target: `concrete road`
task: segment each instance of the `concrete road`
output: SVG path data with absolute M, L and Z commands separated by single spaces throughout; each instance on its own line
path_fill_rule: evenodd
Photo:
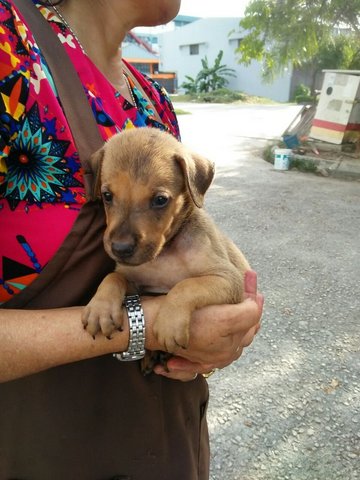
M 217 172 L 215 180 L 207 196 L 206 208 L 246 254 L 259 277 L 259 286 L 266 299 L 262 330 L 237 363 L 215 374 L 209 379 L 211 395 L 209 414 L 212 453 L 211 480 L 351 480 L 360 479 L 360 183 L 344 181 L 291 171 L 280 172 L 260 158 L 260 150 L 269 138 L 280 137 L 297 112 L 297 107 L 277 106 L 246 106 L 180 105 L 193 114 L 179 116 L 184 142 L 215 161 Z
M 200 146 L 203 153 L 215 158 L 219 167 L 227 164 L 238 157 L 238 153 L 244 153 L 248 148 L 252 151 L 257 147 L 261 147 L 268 140 L 279 138 L 301 109 L 299 106 L 293 106 L 271 105 L 267 106 L 259 105 L 229 105 L 207 104 L 176 104 L 176 107 L 192 114 L 188 115 L 180 115 L 179 120 L 181 128 L 183 142 L 195 148 Z M 225 145 L 227 152 L 223 151 Z

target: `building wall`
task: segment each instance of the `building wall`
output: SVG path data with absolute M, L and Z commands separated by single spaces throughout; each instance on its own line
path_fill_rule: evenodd
M 155 80 L 169 92 L 167 93 L 175 93 L 177 82 L 176 76 L 174 72 L 165 72 L 159 71 L 159 58 L 158 56 L 147 51 L 144 47 L 132 42 L 123 42 L 122 49 L 123 58 L 126 60 L 141 72 L 149 76 Z
M 177 81 L 179 88 L 185 80 L 185 74 L 195 78 L 202 67 L 201 59 L 207 56 L 209 63 L 213 64 L 219 51 L 223 49 L 224 55 L 222 61 L 227 67 L 235 69 L 237 78 L 228 77 L 229 82 L 228 87 L 234 90 L 242 91 L 248 94 L 266 97 L 278 101 L 288 101 L 290 97 L 291 74 L 290 70 L 270 84 L 263 83 L 261 75 L 261 65 L 257 62 L 253 62 L 248 68 L 237 63 L 235 51 L 242 36 L 239 30 L 239 24 L 240 18 L 203 18 L 175 30 L 163 33 L 159 37 L 160 69 L 164 71 L 174 71 L 177 75 Z M 190 46 L 198 46 L 198 54 L 191 54 L 190 49 L 194 52 L 196 48 Z

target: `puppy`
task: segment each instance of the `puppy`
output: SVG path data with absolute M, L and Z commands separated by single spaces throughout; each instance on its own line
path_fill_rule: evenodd
M 188 348 L 190 320 L 193 311 L 206 305 L 242 302 L 244 293 L 243 284 L 244 273 L 250 266 L 242 253 L 227 237 L 223 235 L 202 208 L 205 194 L 214 178 L 214 165 L 206 159 L 188 150 L 170 134 L 151 128 L 139 128 L 125 131 L 112 137 L 90 160 L 100 168 L 100 189 L 105 209 L 107 226 L 104 235 L 104 246 L 107 254 L 116 261 L 116 270 L 103 279 L 95 295 L 85 309 L 82 320 L 84 327 L 93 337 L 99 330 L 109 338 L 115 329 L 121 329 L 122 321 L 121 305 L 125 294 L 162 293 L 166 295 L 153 326 L 155 335 L 167 352 L 174 353 L 179 347 Z M 151 372 L 156 356 L 148 356 L 143 364 L 144 373 Z

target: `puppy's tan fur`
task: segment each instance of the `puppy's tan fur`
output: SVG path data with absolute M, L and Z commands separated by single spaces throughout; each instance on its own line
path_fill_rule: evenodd
M 212 181 L 214 173 L 213 164 L 206 159 L 189 151 L 171 135 L 152 128 L 142 128 L 125 131 L 112 137 L 99 152 L 94 155 L 92 161 L 101 165 L 100 187 L 105 207 L 107 226 L 104 236 L 105 251 L 116 261 L 116 270 L 104 279 L 95 295 L 84 310 L 83 324 L 93 336 L 100 330 L 109 337 L 114 329 L 122 326 L 121 304 L 125 294 L 150 292 L 168 293 L 153 326 L 155 335 L 168 352 L 174 352 L 180 347 L 186 348 L 189 341 L 189 327 L 191 315 L 194 310 L 207 305 L 216 304 L 236 303 L 243 300 L 243 273 L 250 268 L 244 256 L 234 244 L 220 232 L 214 223 L 202 208 L 205 194 Z

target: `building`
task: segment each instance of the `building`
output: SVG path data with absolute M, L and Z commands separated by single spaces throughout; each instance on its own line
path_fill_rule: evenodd
M 168 72 L 160 71 L 159 64 L 160 62 L 159 55 L 154 48 L 154 44 L 149 42 L 147 36 L 141 36 L 133 32 L 129 32 L 125 40 L 122 45 L 122 57 L 144 74 L 145 74 L 157 81 L 163 86 L 164 86 L 169 93 L 174 93 L 176 86 L 176 76 L 174 72 Z
M 283 102 L 289 101 L 297 84 L 291 67 L 281 76 L 276 78 L 272 83 L 264 83 L 262 75 L 262 67 L 260 62 L 253 61 L 249 66 L 240 65 L 237 61 L 236 49 L 239 45 L 244 34 L 240 30 L 239 23 L 241 18 L 202 18 L 179 15 L 171 22 L 164 26 L 148 28 L 139 27 L 130 32 L 122 46 L 123 50 L 123 57 L 144 73 L 155 79 L 167 89 L 169 93 L 181 92 L 181 86 L 187 75 L 195 78 L 202 67 L 201 61 L 206 55 L 211 66 L 221 49 L 223 53 L 222 64 L 235 70 L 236 78 L 228 77 L 228 88 L 249 94 L 264 97 Z
M 122 45 L 123 58 L 125 59 L 143 73 L 158 81 L 170 93 L 174 93 L 177 89 L 177 79 L 176 75 L 172 70 L 168 71 L 160 68 L 159 42 L 159 37 L 162 33 L 182 27 L 191 23 L 199 19 L 198 17 L 179 15 L 174 20 L 165 25 L 154 27 L 136 27 L 133 31 L 129 32 L 125 40 Z
M 229 77 L 228 88 L 252 95 L 266 97 L 278 101 L 287 102 L 290 97 L 292 72 L 291 68 L 283 75 L 275 79 L 271 84 L 263 83 L 261 63 L 253 61 L 250 66 L 238 65 L 235 49 L 239 46 L 242 36 L 239 25 L 240 18 L 202 18 L 175 29 L 159 34 L 160 71 L 176 72 L 178 88 L 181 91 L 181 85 L 185 80 L 185 76 L 188 75 L 194 78 L 202 68 L 201 59 L 207 56 L 210 64 L 214 62 L 220 50 L 224 52 L 222 61 L 227 67 L 235 70 L 236 78 Z
M 173 20 L 167 24 L 153 27 L 136 27 L 132 32 L 140 39 L 146 42 L 157 53 L 159 53 L 159 35 L 168 31 L 173 31 L 174 29 L 182 27 L 200 19 L 198 18 L 200 17 L 180 15 L 177 15 L 174 20 Z

